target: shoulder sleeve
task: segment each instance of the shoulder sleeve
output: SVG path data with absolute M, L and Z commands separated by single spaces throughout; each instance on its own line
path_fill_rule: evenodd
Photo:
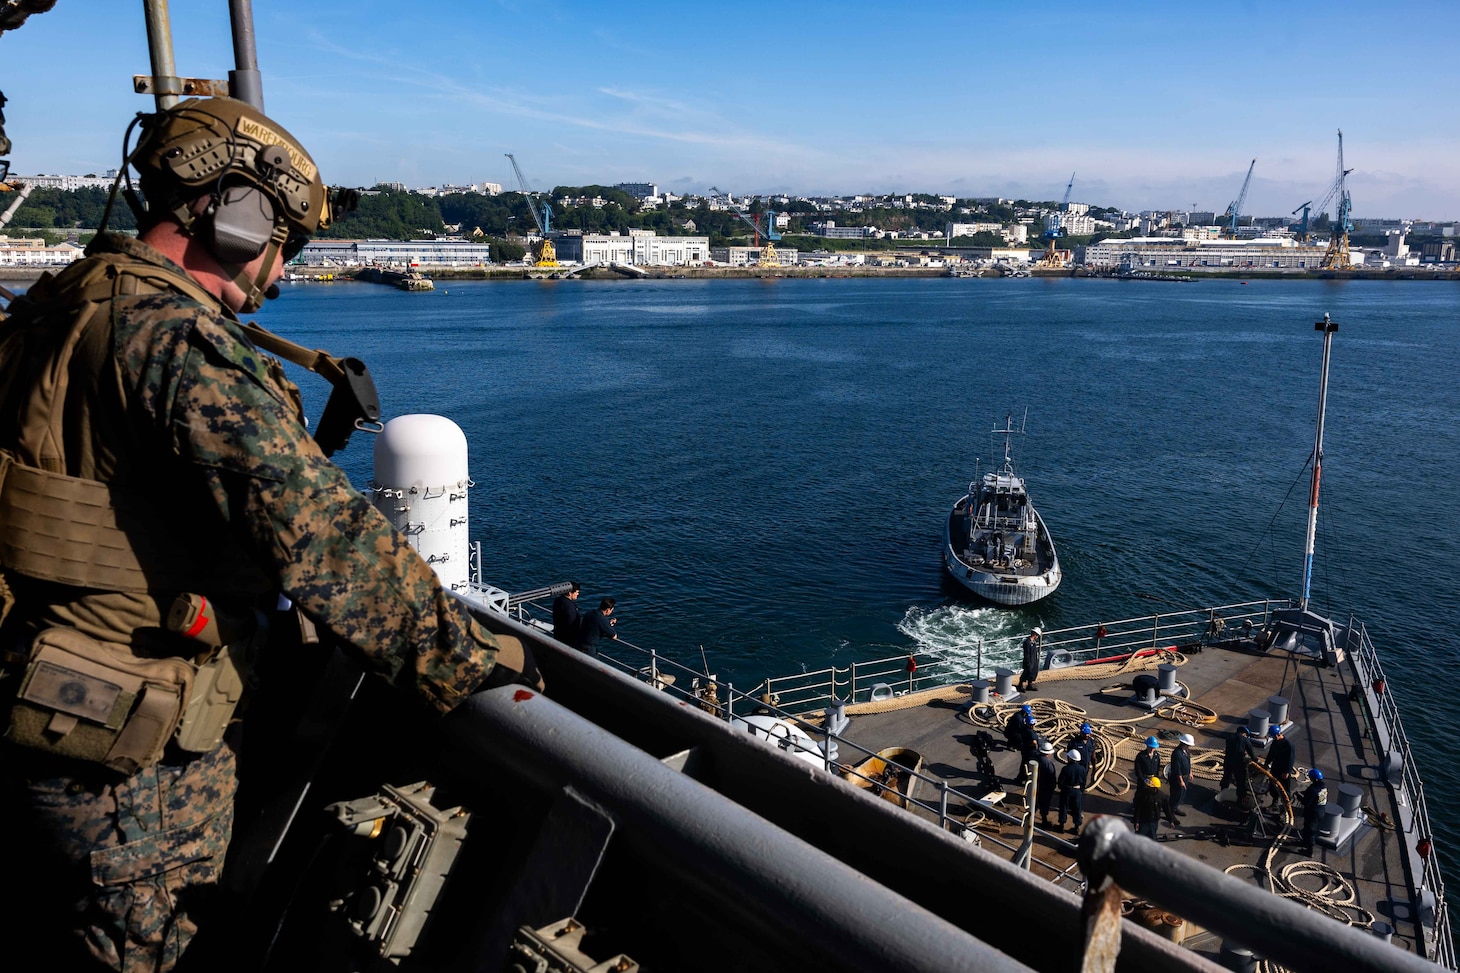
M 269 376 L 264 360 L 233 322 L 174 294 L 142 299 L 131 327 L 117 329 L 118 354 L 146 415 L 199 484 L 235 535 L 251 549 L 284 593 L 373 668 L 443 711 L 451 709 L 485 679 L 495 661 L 495 639 L 444 591 L 435 573 L 322 452 L 297 418 L 285 392 Z

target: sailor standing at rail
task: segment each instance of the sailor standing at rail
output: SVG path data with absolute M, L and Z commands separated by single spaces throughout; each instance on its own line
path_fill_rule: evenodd
M 553 637 L 566 645 L 575 645 L 581 618 L 581 613 L 576 603 L 580 593 L 580 585 L 576 581 L 570 583 L 569 590 L 560 595 L 554 600 L 552 608 L 553 618 Z
M 1036 691 L 1036 684 L 1041 665 L 1040 652 L 1042 637 L 1042 627 L 1036 626 L 1031 631 L 1022 644 L 1022 671 L 1016 687 L 1020 692 L 1025 691 L 1032 692 Z

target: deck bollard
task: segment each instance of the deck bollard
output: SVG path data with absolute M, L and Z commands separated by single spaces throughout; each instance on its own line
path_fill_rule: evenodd
M 1289 700 L 1281 695 L 1273 695 L 1268 700 L 1268 710 L 1272 724 L 1281 727 L 1288 724 Z
M 1006 668 L 995 668 L 996 682 L 996 691 L 999 696 L 1005 698 L 1014 695 L 1014 672 Z
M 1270 713 L 1267 709 L 1255 708 L 1249 711 L 1248 718 L 1248 725 L 1249 735 L 1261 746 L 1265 747 L 1268 737 L 1268 732 L 1270 721 Z

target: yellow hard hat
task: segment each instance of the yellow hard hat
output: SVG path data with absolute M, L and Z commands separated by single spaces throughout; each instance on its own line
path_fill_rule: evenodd
M 1155 776 L 1151 776 L 1146 779 L 1146 785 L 1155 788 L 1161 788 L 1161 781 L 1159 777 Z

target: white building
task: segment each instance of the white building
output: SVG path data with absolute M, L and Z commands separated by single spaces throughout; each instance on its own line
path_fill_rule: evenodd
M 419 240 L 407 241 L 373 240 L 354 241 L 344 240 L 320 240 L 307 243 L 294 263 L 310 267 L 333 266 L 368 266 L 436 268 L 465 268 L 485 266 L 491 264 L 490 245 L 459 240 Z
M 573 263 L 618 263 L 639 266 L 688 266 L 701 264 L 709 259 L 708 236 L 659 236 L 652 230 L 632 229 L 627 236 L 616 234 L 565 234 L 552 239 L 559 261 Z
M 8 181 L 15 183 L 21 183 L 37 188 L 48 188 L 66 190 L 74 190 L 84 188 L 98 188 L 109 189 L 114 181 L 117 174 L 116 169 L 104 170 L 103 176 L 87 175 L 83 176 L 73 175 L 47 175 L 43 174 L 31 176 L 12 174 Z
M 1210 239 L 1163 237 L 1140 237 L 1125 239 L 1108 239 L 1085 248 L 1085 266 L 1099 269 L 1117 269 L 1123 266 L 1133 269 L 1192 270 L 1250 269 L 1255 270 L 1315 270 L 1321 266 L 1327 247 L 1299 245 L 1290 238 L 1267 238 L 1251 240 Z
M 1067 213 L 1060 216 L 1060 226 L 1068 235 L 1077 236 L 1088 236 L 1094 234 L 1097 228 L 1095 219 L 1083 213 Z
M 68 242 L 64 242 L 53 247 L 47 246 L 43 238 L 18 238 L 0 237 L 0 267 L 25 267 L 48 268 L 68 265 L 83 256 L 84 248 Z
M 946 225 L 945 235 L 950 239 L 962 236 L 973 236 L 981 232 L 1002 233 L 1002 224 L 995 222 L 981 222 L 967 223 L 951 222 Z
M 758 265 L 761 257 L 761 247 L 738 247 L 716 248 L 710 251 L 710 258 L 716 263 L 734 267 Z M 799 258 L 799 251 L 794 248 L 777 248 L 775 250 L 777 265 L 783 267 L 797 265 Z

